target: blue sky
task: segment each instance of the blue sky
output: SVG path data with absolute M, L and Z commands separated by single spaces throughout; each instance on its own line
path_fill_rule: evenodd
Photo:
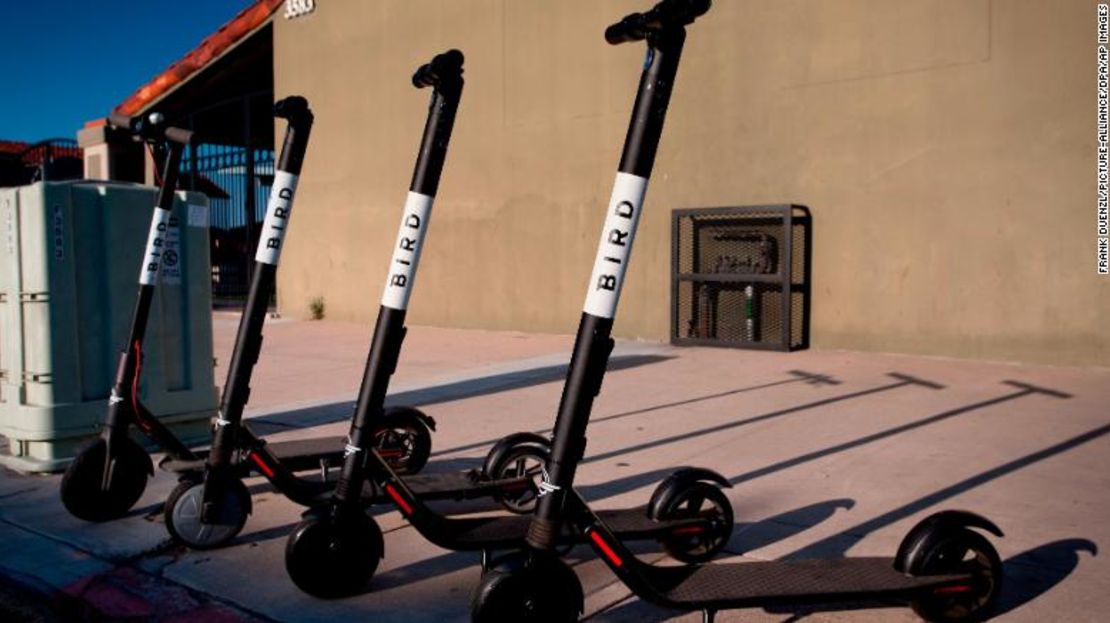
M 0 0 L 0 133 L 0 139 L 34 141 L 55 137 L 72 138 L 87 120 L 102 117 L 139 87 L 177 60 L 252 1 L 248 0 Z

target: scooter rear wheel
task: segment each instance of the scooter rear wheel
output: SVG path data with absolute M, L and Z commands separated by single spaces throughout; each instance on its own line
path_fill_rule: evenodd
M 219 511 L 213 523 L 202 522 L 202 506 L 205 483 L 198 478 L 192 477 L 181 480 L 171 493 L 165 504 L 164 517 L 167 530 L 175 541 L 196 550 L 205 550 L 219 548 L 231 541 L 241 532 L 251 508 L 250 494 L 245 485 L 238 478 L 230 479 L 221 489 L 221 497 L 218 501 Z
M 507 621 L 526 623 L 574 623 L 582 612 L 584 600 L 581 584 L 575 574 L 563 561 L 550 554 L 526 554 L 518 552 L 496 561 L 490 570 L 486 572 L 472 594 L 471 605 L 471 623 L 499 623 Z
M 977 532 L 964 528 L 954 529 L 945 529 L 934 535 L 930 535 L 919 564 L 909 571 L 915 575 L 930 575 L 954 573 L 968 573 L 972 575 L 971 589 L 944 593 L 936 592 L 915 600 L 911 605 L 914 611 L 926 621 L 944 623 L 982 621 L 989 615 L 1000 592 L 1003 572 L 1001 560 L 996 550 L 987 539 Z
M 122 517 L 137 503 L 143 493 L 152 470 L 151 461 L 145 450 L 129 437 L 122 437 L 117 441 L 113 441 L 113 460 L 106 489 L 101 487 L 107 456 L 107 442 L 101 437 L 87 444 L 80 450 L 63 475 L 60 488 L 61 498 L 66 509 L 74 516 L 85 521 L 102 522 Z
M 407 408 L 387 409 L 382 426 L 374 431 L 373 442 L 377 451 L 397 474 L 417 474 L 426 464 L 430 456 L 432 441 L 427 424 Z
M 292 580 L 302 591 L 318 598 L 331 599 L 353 596 L 366 590 L 384 553 L 384 543 L 380 528 L 375 520 L 361 511 L 344 514 L 340 520 L 328 513 L 309 513 L 288 538 L 285 555 L 286 570 Z
M 684 519 L 701 517 L 708 522 L 704 530 L 699 526 L 680 528 L 660 541 L 665 552 L 674 559 L 686 563 L 699 563 L 711 560 L 724 548 L 732 534 L 734 518 L 732 507 L 727 497 L 717 486 L 699 481 L 683 489 L 665 504 L 661 516 L 664 520 Z
M 549 450 L 530 444 L 510 449 L 495 465 L 491 466 L 488 476 L 495 480 L 504 480 L 522 478 L 530 480 L 531 485 L 526 484 L 518 490 L 504 490 L 499 493 L 498 498 L 501 504 L 511 512 L 519 514 L 533 513 L 538 500 L 538 487 L 549 456 Z

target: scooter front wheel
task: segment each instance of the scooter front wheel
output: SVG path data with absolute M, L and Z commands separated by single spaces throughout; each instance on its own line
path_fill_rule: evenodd
M 577 620 L 583 609 L 584 601 L 582 587 L 575 573 L 560 559 L 550 554 L 528 554 L 517 552 L 494 562 L 493 567 L 485 573 L 472 594 L 471 605 L 471 623 L 499 623 L 505 621 L 528 623 L 571 623 Z
M 239 535 L 251 510 L 250 494 L 245 485 L 238 479 L 231 479 L 222 486 L 216 503 L 218 508 L 213 521 L 209 523 L 202 520 L 202 511 L 205 483 L 197 478 L 186 478 L 179 483 L 171 493 L 165 504 L 164 517 L 167 530 L 175 541 L 197 550 L 216 549 L 226 544 Z
M 122 436 L 113 443 L 112 456 L 108 455 L 107 442 L 101 437 L 85 445 L 70 464 L 64 474 L 60 486 L 60 493 L 63 504 L 70 514 L 85 521 L 102 522 L 122 517 L 137 503 L 144 491 L 149 477 L 153 470 L 151 461 L 145 450 L 129 437 Z M 105 483 L 105 469 L 108 477 Z
M 384 553 L 384 542 L 379 525 L 361 510 L 343 514 L 337 518 L 327 508 L 307 514 L 288 539 L 285 554 L 286 571 L 292 580 L 302 591 L 319 598 L 332 599 L 353 596 L 366 590 Z

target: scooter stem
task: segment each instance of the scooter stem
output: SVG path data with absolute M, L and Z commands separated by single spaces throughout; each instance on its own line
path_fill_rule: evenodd
M 554 429 L 552 451 L 540 491 L 538 506 L 527 536 L 527 543 L 536 549 L 552 550 L 556 543 L 567 492 L 572 486 L 577 466 L 583 455 L 586 443 L 585 433 L 594 399 L 599 392 L 613 343 L 610 334 L 642 208 L 685 38 L 683 26 L 671 26 L 645 34 L 648 45 L 644 66 L 594 266 Z
M 436 56 L 430 63 L 419 67 L 413 77 L 414 87 L 434 87 L 427 118 L 386 283 L 345 451 L 344 462 L 333 498 L 336 508 L 358 506 L 366 476 L 365 452 L 372 451 L 373 422 L 381 418 L 391 376 L 395 370 L 406 331 L 404 320 L 435 195 L 437 191 L 464 83 L 462 76 L 463 54 L 456 49 Z

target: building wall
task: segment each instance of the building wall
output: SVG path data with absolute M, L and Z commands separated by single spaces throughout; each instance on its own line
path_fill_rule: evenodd
M 621 336 L 665 340 L 669 332 L 670 209 L 794 202 L 811 207 L 815 218 L 812 327 L 814 346 L 1068 364 L 1110 364 L 1110 279 L 1095 275 L 1094 100 L 1094 2 L 1021 0 L 718 0 L 710 13 L 691 27 L 615 329 Z M 410 323 L 572 333 L 576 324 L 639 74 L 643 45 L 607 46 L 600 35 L 606 24 L 649 3 L 638 0 L 328 0 L 305 18 L 277 20 L 275 31 L 275 95 L 305 94 L 318 116 L 279 281 L 281 308 L 303 317 L 311 297 L 324 296 L 329 318 L 371 320 L 376 309 L 430 94 L 410 87 L 409 77 L 416 66 L 450 46 L 465 51 L 467 83 L 410 311 Z

